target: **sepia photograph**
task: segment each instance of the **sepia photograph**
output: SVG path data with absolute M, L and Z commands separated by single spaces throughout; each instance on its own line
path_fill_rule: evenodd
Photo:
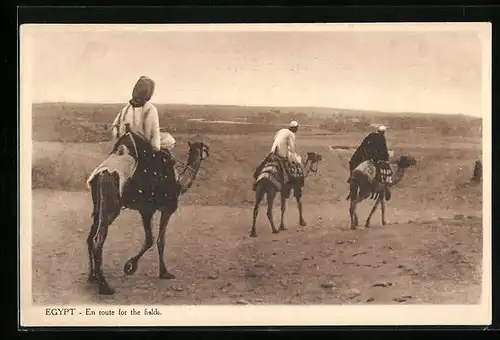
M 33 24 L 20 26 L 20 325 L 83 326 L 112 325 L 265 325 L 488 324 L 491 320 L 491 32 L 490 23 L 373 23 L 367 24 L 312 24 L 74 25 Z

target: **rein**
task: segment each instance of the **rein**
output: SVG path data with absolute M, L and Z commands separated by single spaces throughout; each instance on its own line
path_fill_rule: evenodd
M 192 166 L 181 161 L 176 158 L 171 154 L 172 159 L 177 163 L 184 167 L 183 171 L 179 173 L 178 182 L 181 186 L 181 195 L 187 191 L 191 186 L 195 178 L 198 174 L 200 170 L 201 164 L 202 161 L 209 157 L 209 148 L 207 144 L 201 143 L 201 148 L 199 157 L 201 158 L 193 163 L 197 165 Z M 190 150 L 190 154 L 188 160 L 188 162 L 192 155 L 192 149 L 193 145 L 189 141 Z M 187 182 L 183 181 L 187 178 Z
M 195 170 L 197 169 L 195 169 L 191 166 L 186 163 L 183 162 L 172 156 L 170 157 L 175 161 L 176 165 L 177 163 L 182 166 L 184 167 L 184 169 L 183 173 L 188 170 L 194 173 L 200 172 L 198 171 L 202 169 Z
M 318 171 L 318 166 L 320 159 L 316 158 L 313 160 L 312 160 L 308 157 L 304 166 L 304 168 L 306 167 L 309 162 L 310 164 L 310 165 L 306 172 L 304 176 L 305 178 L 311 173 L 317 173 Z

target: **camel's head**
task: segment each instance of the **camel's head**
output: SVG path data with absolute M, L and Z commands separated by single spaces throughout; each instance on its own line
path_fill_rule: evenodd
M 308 160 L 314 163 L 317 163 L 322 160 L 322 155 L 318 153 L 312 152 L 308 152 L 307 155 L 307 160 Z
M 189 157 L 188 162 L 195 159 L 200 161 L 205 159 L 209 157 L 209 146 L 203 142 L 199 141 L 194 142 L 188 141 L 189 149 Z
M 417 164 L 417 162 L 415 158 L 411 156 L 408 156 L 402 155 L 396 162 L 399 168 L 408 168 Z

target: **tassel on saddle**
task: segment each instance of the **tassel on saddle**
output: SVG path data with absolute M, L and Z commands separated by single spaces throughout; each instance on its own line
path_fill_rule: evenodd
M 390 201 L 392 195 L 390 189 L 388 188 L 386 188 L 384 192 L 385 198 L 386 201 Z M 382 193 L 378 192 L 372 191 L 370 198 L 375 200 L 379 198 L 381 194 Z

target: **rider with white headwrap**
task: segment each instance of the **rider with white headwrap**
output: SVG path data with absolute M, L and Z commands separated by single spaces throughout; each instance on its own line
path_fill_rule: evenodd
M 281 129 L 275 134 L 272 146 L 268 155 L 260 165 L 255 169 L 254 176 L 255 180 L 258 177 L 269 157 L 276 156 L 281 159 L 281 163 L 285 171 L 284 176 L 286 182 L 292 181 L 294 176 L 293 173 L 296 173 L 302 169 L 302 162 L 301 158 L 297 153 L 295 148 L 296 134 L 299 128 L 299 124 L 295 121 L 290 121 L 288 128 Z
M 301 158 L 296 152 L 295 148 L 296 132 L 298 131 L 299 125 L 296 121 L 291 121 L 288 128 L 284 128 L 279 130 L 275 135 L 273 144 L 271 148 L 270 152 L 278 155 L 289 160 L 291 162 L 301 164 Z
M 367 160 L 372 160 L 376 162 L 381 161 L 389 161 L 389 154 L 385 137 L 386 126 L 381 125 L 377 127 L 376 132 L 373 132 L 366 136 L 351 158 L 349 163 L 350 171 L 351 173 L 358 165 Z

